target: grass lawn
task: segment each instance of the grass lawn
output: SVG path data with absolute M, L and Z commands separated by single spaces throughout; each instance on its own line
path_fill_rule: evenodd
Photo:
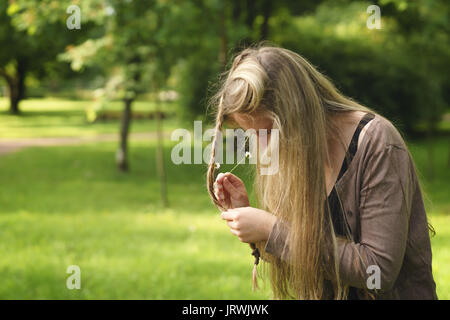
M 433 254 L 433 272 L 437 287 L 437 291 L 439 299 L 450 299 L 450 170 L 447 165 L 449 154 L 449 146 L 450 142 L 448 138 L 440 138 L 433 144 L 434 160 L 434 179 L 430 181 L 426 179 L 428 167 L 427 144 L 418 142 L 414 143 L 409 143 L 409 147 L 413 155 L 422 183 L 424 190 L 424 195 L 429 221 L 433 226 L 436 232 L 435 236 L 431 238 Z
M 131 173 L 123 174 L 116 171 L 114 161 L 116 143 L 107 142 L 76 146 L 29 148 L 0 157 L 0 295 L 0 299 L 266 299 L 271 296 L 268 288 L 258 292 L 251 292 L 252 255 L 248 245 L 242 244 L 231 234 L 207 196 L 205 186 L 205 165 L 177 166 L 170 161 L 170 143 L 166 142 L 165 150 L 170 209 L 163 209 L 160 204 L 155 159 L 155 144 L 151 141 L 132 141 L 130 145 Z M 431 182 L 423 178 L 423 184 L 428 197 L 426 203 L 430 220 L 438 234 L 432 238 L 433 254 L 433 267 L 439 298 L 450 299 L 450 171 L 446 166 L 448 154 L 448 140 L 440 139 L 435 142 L 435 179 Z M 65 132 L 66 115 L 56 116 L 53 129 L 45 124 L 52 116 L 52 110 L 35 117 L 15 117 L 15 123 L 10 121 L 12 116 L 0 114 L 0 128 L 6 125 L 9 130 L 0 131 L 0 137 L 27 136 L 36 129 L 38 137 Z M 110 124 L 81 125 L 79 113 L 67 127 L 70 135 L 91 130 L 95 134 L 117 130 L 117 126 Z M 409 143 L 420 172 L 425 176 L 427 159 L 425 142 Z M 81 290 L 66 289 L 67 269 L 68 265 L 78 265 L 81 269 Z M 236 169 L 237 175 L 244 175 L 245 166 Z M 73 105 L 66 107 L 69 113 L 76 109 Z
M 100 299 L 118 298 L 131 299 L 255 299 L 268 297 L 268 291 L 253 293 L 251 287 L 252 258 L 250 248 L 235 239 L 210 203 L 204 188 L 204 166 L 194 165 L 189 168 L 167 164 L 171 208 L 164 210 L 159 205 L 159 192 L 155 169 L 154 144 L 133 143 L 131 158 L 132 171 L 128 174 L 117 173 L 114 166 L 114 153 L 116 144 L 105 143 L 77 147 L 32 148 L 0 157 L 0 179 L 3 183 L 0 195 L 0 234 L 2 238 L 0 245 L 0 298 L 61 299 L 65 298 Z M 65 286 L 67 265 L 79 264 L 82 274 L 82 290 L 68 290 Z

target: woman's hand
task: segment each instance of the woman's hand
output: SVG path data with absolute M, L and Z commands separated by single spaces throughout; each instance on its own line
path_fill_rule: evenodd
M 250 205 L 246 189 L 244 183 L 238 177 L 231 173 L 219 173 L 216 179 L 215 184 L 215 195 L 223 207 L 229 209 L 233 208 L 246 207 Z
M 249 243 L 267 240 L 274 225 L 276 220 L 275 216 L 265 211 L 251 207 L 243 207 L 241 208 L 231 209 L 221 213 L 222 219 L 226 220 L 231 232 L 238 237 L 240 241 Z

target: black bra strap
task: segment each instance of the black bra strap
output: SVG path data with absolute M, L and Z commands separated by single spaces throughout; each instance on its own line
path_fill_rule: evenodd
M 337 180 L 339 180 L 343 174 L 344 174 L 356 153 L 358 145 L 359 136 L 361 131 L 365 125 L 375 117 L 375 115 L 371 113 L 366 113 L 360 121 L 354 133 L 347 151 L 339 174 Z

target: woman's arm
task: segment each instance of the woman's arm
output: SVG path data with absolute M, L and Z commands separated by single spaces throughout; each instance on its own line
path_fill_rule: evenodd
M 372 266 L 380 267 L 381 275 L 381 292 L 389 291 L 393 287 L 402 266 L 407 242 L 409 221 L 412 199 L 416 185 L 413 179 L 413 172 L 412 160 L 407 150 L 395 145 L 388 145 L 382 150 L 368 157 L 366 169 L 362 178 L 362 186 L 360 194 L 360 210 L 361 238 L 358 244 L 344 239 L 339 244 L 340 266 L 341 279 L 350 285 L 357 287 L 365 287 L 368 276 L 367 267 Z

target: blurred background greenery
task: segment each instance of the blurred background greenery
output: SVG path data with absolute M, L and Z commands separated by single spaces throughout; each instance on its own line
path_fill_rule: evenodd
M 171 148 L 177 143 L 170 140 L 170 132 L 179 127 L 192 128 L 192 120 L 210 121 L 206 111 L 206 103 L 220 72 L 224 71 L 232 56 L 247 45 L 267 40 L 303 55 L 332 80 L 343 93 L 374 109 L 391 120 L 404 135 L 419 169 L 429 218 L 437 233 L 432 239 L 434 273 L 439 297 L 450 299 L 450 142 L 448 4 L 445 0 L 314 1 L 220 0 L 146 1 L 92 0 L 74 1 L 0 0 L 0 275 L 0 299 L 265 299 L 271 297 L 267 287 L 257 293 L 251 291 L 251 251 L 231 235 L 208 198 L 205 187 L 205 165 L 174 165 L 170 160 Z M 66 267 L 73 264 L 80 265 L 82 272 L 81 290 L 67 290 L 66 285 Z M 366 9 L 373 3 L 381 8 L 381 29 L 369 29 L 365 24 L 371 14 Z M 71 4 L 80 7 L 81 29 L 70 30 L 66 24 L 73 13 L 65 11 Z M 251 191 L 250 177 L 245 165 L 237 169 Z

